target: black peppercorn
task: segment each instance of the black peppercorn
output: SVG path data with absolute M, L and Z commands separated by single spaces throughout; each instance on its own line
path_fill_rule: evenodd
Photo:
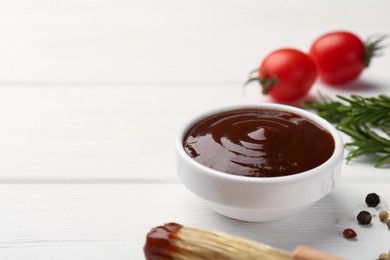
M 380 197 L 375 193 L 371 193 L 366 196 L 365 201 L 367 205 L 367 206 L 372 207 L 376 207 L 380 202 Z
M 359 223 L 363 225 L 367 225 L 370 224 L 370 223 L 372 219 L 372 215 L 367 211 L 362 211 L 357 215 L 357 219 Z

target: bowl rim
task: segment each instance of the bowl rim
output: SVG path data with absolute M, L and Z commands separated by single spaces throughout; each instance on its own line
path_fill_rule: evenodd
M 326 172 L 323 170 L 329 168 L 331 169 L 339 163 L 343 160 L 344 144 L 341 136 L 338 130 L 333 125 L 323 118 L 309 111 L 296 107 L 288 105 L 273 103 L 258 103 L 254 104 L 239 104 L 223 106 L 207 110 L 197 114 L 188 120 L 179 128 L 179 132 L 176 137 L 176 150 L 181 158 L 193 167 L 216 178 L 249 184 L 267 183 L 267 184 L 297 181 Z M 333 137 L 335 144 L 335 148 L 330 158 L 319 166 L 303 172 L 291 175 L 271 177 L 254 177 L 231 174 L 212 169 L 196 161 L 189 156 L 184 149 L 183 142 L 184 137 L 188 130 L 196 123 L 211 115 L 227 111 L 247 108 L 280 110 L 294 113 L 304 117 L 325 128 Z

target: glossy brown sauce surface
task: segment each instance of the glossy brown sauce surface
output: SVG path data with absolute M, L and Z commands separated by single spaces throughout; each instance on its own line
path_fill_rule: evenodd
M 147 234 L 146 241 L 144 248 L 144 254 L 147 260 L 168 259 L 172 259 L 172 254 L 177 251 L 177 247 L 175 246 L 175 242 L 177 238 L 177 232 L 183 227 L 179 224 L 175 223 L 168 223 L 161 226 L 155 227 Z
M 186 134 L 183 141 L 184 148 L 188 155 L 198 162 L 210 168 L 223 172 L 238 175 L 254 177 L 272 177 L 296 174 L 317 167 L 329 159 L 333 153 L 335 148 L 334 139 L 328 131 L 310 120 L 293 113 L 269 109 L 258 109 L 254 108 L 229 111 L 210 116 L 195 124 Z

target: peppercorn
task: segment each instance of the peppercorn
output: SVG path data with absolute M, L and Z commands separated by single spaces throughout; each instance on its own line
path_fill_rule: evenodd
M 379 216 L 380 221 L 385 222 L 387 221 L 389 217 L 389 213 L 385 210 L 381 210 L 383 211 L 380 211 L 378 216 Z
M 367 211 L 362 211 L 357 215 L 357 219 L 359 223 L 363 225 L 367 225 L 370 224 L 370 223 L 372 219 L 372 215 Z
M 357 233 L 352 229 L 348 228 L 344 230 L 343 233 L 344 238 L 349 239 L 357 237 Z
M 375 193 L 371 193 L 366 196 L 365 201 L 367 205 L 367 206 L 372 207 L 376 207 L 380 202 L 380 197 Z

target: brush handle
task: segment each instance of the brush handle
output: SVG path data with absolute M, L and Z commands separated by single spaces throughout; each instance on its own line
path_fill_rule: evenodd
M 298 246 L 293 253 L 291 257 L 291 260 L 342 260 L 341 258 L 333 256 L 323 252 L 304 246 Z

